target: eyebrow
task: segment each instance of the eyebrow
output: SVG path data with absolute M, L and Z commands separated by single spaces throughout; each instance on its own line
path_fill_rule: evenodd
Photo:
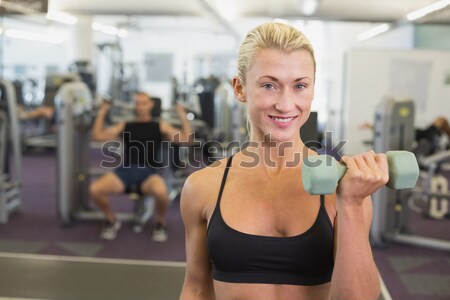
M 258 80 L 260 80 L 264 78 L 269 78 L 269 79 L 278 83 L 280 82 L 278 78 L 268 75 L 263 75 L 265 76 L 261 76 Z M 304 77 L 297 78 L 293 81 L 296 82 L 298 82 L 304 79 L 308 79 L 311 80 L 311 78 L 306 76 Z

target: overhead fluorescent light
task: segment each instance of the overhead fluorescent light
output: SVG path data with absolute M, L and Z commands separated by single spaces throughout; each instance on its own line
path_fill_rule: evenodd
M 414 11 L 407 14 L 406 18 L 410 21 L 416 20 L 429 14 L 436 11 L 441 10 L 445 8 L 449 5 L 450 5 L 450 0 L 441 0 L 417 10 Z
M 363 41 L 369 39 L 387 31 L 390 29 L 390 25 L 386 23 L 385 23 L 383 24 L 382 24 L 373 28 L 363 32 L 357 35 L 356 39 L 359 41 Z
M 6 29 L 4 32 L 5 36 L 9 37 L 14 38 L 33 41 L 46 42 L 55 44 L 59 44 L 63 43 L 64 39 L 60 36 L 58 36 L 46 34 L 34 32 L 18 30 L 14 29 Z
M 91 26 L 92 29 L 96 31 L 102 32 L 102 33 L 114 36 L 119 36 L 117 37 L 123 38 L 127 36 L 128 35 L 128 31 L 124 29 L 119 29 L 116 27 L 109 25 L 105 25 L 97 22 L 93 22 Z
M 101 24 L 97 22 L 93 22 L 91 26 L 93 30 L 98 31 L 100 31 L 102 27 L 102 24 Z
M 103 33 L 111 35 L 117 35 L 118 31 L 118 29 L 116 27 L 108 25 L 103 25 L 100 30 Z
M 119 29 L 117 33 L 117 34 L 119 37 L 124 38 L 128 35 L 128 31 L 124 29 Z
M 46 18 L 60 23 L 72 25 L 76 24 L 78 20 L 77 18 L 68 14 L 60 12 L 54 12 L 49 12 L 46 14 Z

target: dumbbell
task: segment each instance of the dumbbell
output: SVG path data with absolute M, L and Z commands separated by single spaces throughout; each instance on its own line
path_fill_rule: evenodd
M 319 155 L 317 156 L 309 156 L 308 159 L 303 161 L 302 178 L 304 187 L 307 192 L 313 195 L 326 194 L 331 194 L 335 192 L 339 181 L 344 176 L 347 169 L 346 166 L 339 163 L 331 155 Z M 419 174 L 419 167 L 415 155 L 407 151 L 388 151 L 386 154 L 388 162 L 389 172 L 389 180 L 386 185 L 392 189 L 409 189 L 415 187 Z

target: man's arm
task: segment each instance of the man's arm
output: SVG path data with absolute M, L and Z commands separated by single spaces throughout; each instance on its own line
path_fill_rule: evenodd
M 165 136 L 168 141 L 174 142 L 178 144 L 190 144 L 194 141 L 193 137 L 192 130 L 189 120 L 187 118 L 187 114 L 185 109 L 182 105 L 177 105 L 176 110 L 179 117 L 181 121 L 182 126 L 181 130 L 174 127 L 165 121 L 161 121 L 160 125 L 161 133 Z
M 116 124 L 106 128 L 104 126 L 106 116 L 110 108 L 110 104 L 103 103 L 98 110 L 96 118 L 93 126 L 92 133 L 92 139 L 96 141 L 107 141 L 117 139 L 118 137 L 123 131 L 125 127 L 125 122 L 120 122 Z

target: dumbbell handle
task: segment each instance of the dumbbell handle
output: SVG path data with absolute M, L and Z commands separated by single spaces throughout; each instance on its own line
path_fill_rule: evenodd
M 395 171 L 395 167 L 393 164 L 392 158 L 397 155 L 403 155 L 407 159 L 408 159 L 411 164 L 416 163 L 417 164 L 415 156 L 412 152 L 404 151 L 387 151 L 386 156 L 388 161 L 389 173 L 389 180 L 386 184 L 386 186 L 392 189 L 406 189 L 415 187 L 415 181 L 414 184 L 399 183 L 396 179 L 397 174 L 392 171 Z M 340 181 L 345 174 L 347 169 L 345 164 L 338 163 L 337 165 L 339 177 Z M 417 166 L 417 175 L 419 170 Z
M 407 151 L 388 151 L 386 153 L 389 169 L 389 182 L 385 185 L 392 189 L 406 189 L 413 188 L 416 184 L 419 173 L 419 168 L 414 154 Z M 331 188 L 329 183 L 323 185 L 329 188 L 323 188 L 314 183 L 314 179 L 311 179 L 306 169 L 312 169 L 315 167 L 304 167 L 302 174 L 305 190 L 311 194 L 328 194 L 334 192 L 337 186 Z M 337 179 L 336 185 L 340 181 L 347 171 L 347 167 L 343 164 L 336 162 L 332 157 L 321 159 L 321 163 L 331 163 L 335 166 L 335 170 L 333 171 L 333 166 L 330 171 L 335 172 Z M 403 167 L 407 166 L 409 173 L 407 174 L 399 174 L 399 169 Z

